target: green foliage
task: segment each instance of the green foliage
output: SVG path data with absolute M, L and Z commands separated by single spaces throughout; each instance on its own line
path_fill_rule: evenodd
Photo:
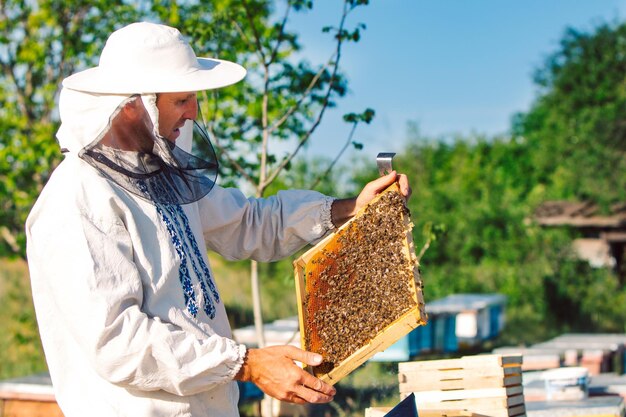
M 573 236 L 568 230 L 543 230 L 530 221 L 537 202 L 536 187 L 525 173 L 531 155 L 526 145 L 515 140 L 474 138 L 447 143 L 426 140 L 418 137 L 394 161 L 394 168 L 409 173 L 415 193 L 409 204 L 415 226 L 414 235 L 417 250 L 429 244 L 421 260 L 427 302 L 453 293 L 468 292 L 500 292 L 508 296 L 508 328 L 517 333 L 507 336 L 515 343 L 541 340 L 556 329 L 576 331 L 619 331 L 626 316 L 616 305 L 620 303 L 626 291 L 618 287 L 616 278 L 610 271 L 593 269 L 573 257 L 567 250 Z M 616 302 L 607 304 L 601 300 L 611 298 Z
M 305 13 L 313 7 L 313 2 L 294 1 L 276 2 L 262 0 L 214 2 L 212 10 L 199 13 L 189 6 L 181 19 L 182 29 L 194 39 L 196 50 L 199 54 L 215 55 L 241 63 L 249 71 L 245 82 L 236 86 L 206 93 L 202 112 L 210 134 L 217 146 L 222 161 L 221 172 L 228 185 L 241 184 L 241 178 L 252 188 L 257 196 L 265 195 L 271 183 L 292 166 L 294 158 L 307 143 L 319 124 L 326 110 L 335 106 L 337 100 L 347 92 L 347 81 L 339 70 L 342 45 L 347 42 L 357 42 L 365 25 L 359 24 L 353 29 L 346 29 L 346 17 L 362 3 L 346 1 L 338 25 L 323 29 L 336 39 L 336 49 L 329 52 L 328 61 L 313 64 L 297 55 L 301 48 L 296 34 L 290 31 L 288 24 L 292 13 Z M 167 2 L 163 8 L 154 8 L 162 20 L 172 3 Z M 368 120 L 359 120 L 369 123 L 374 111 L 367 109 Z M 198 30 L 207 27 L 211 30 Z
M 328 62 L 313 64 L 295 55 L 301 48 L 295 33 L 287 29 L 290 13 L 305 13 L 314 6 L 310 1 L 231 0 L 203 3 L 170 0 L 93 2 L 46 0 L 36 4 L 15 0 L 8 0 L 0 7 L 0 37 L 2 44 L 0 83 L 0 186 L 0 256 L 24 255 L 23 224 L 34 200 L 61 157 L 54 135 L 58 127 L 58 115 L 55 111 L 55 101 L 62 78 L 78 70 L 95 65 L 105 39 L 115 29 L 135 20 L 154 20 L 177 27 L 192 41 L 196 53 L 240 62 L 248 69 L 247 83 L 207 93 L 203 113 L 223 160 L 222 173 L 229 185 L 244 177 L 260 196 L 282 170 L 291 166 L 291 160 L 317 127 L 325 110 L 335 105 L 335 100 L 345 94 L 348 84 L 338 68 L 342 43 L 358 41 L 365 25 L 357 24 L 353 30 L 346 27 L 345 20 L 349 12 L 367 2 L 347 1 L 338 25 L 328 30 L 337 39 L 337 49 L 330 52 Z M 283 155 L 271 152 L 270 142 L 294 142 L 295 150 Z
M 537 186 L 544 186 L 547 192 L 546 197 L 556 199 L 591 199 L 605 206 L 616 201 L 623 201 L 626 197 L 626 117 L 626 83 L 623 76 L 626 70 L 626 24 L 602 24 L 592 33 L 586 33 L 571 29 L 567 30 L 561 42 L 560 49 L 546 60 L 545 66 L 536 72 L 535 79 L 542 92 L 530 112 L 516 116 L 513 133 L 528 144 L 533 170 L 528 173 Z
M 36 197 L 61 157 L 54 135 L 58 127 L 58 117 L 55 111 L 55 101 L 61 80 L 77 69 L 83 68 L 95 62 L 104 40 L 114 26 L 133 20 L 136 16 L 135 9 L 121 1 L 94 1 L 90 2 L 49 0 L 34 3 L 17 0 L 5 0 L 0 8 L 0 37 L 2 46 L 0 56 L 0 122 L 0 256 L 24 256 L 24 221 Z

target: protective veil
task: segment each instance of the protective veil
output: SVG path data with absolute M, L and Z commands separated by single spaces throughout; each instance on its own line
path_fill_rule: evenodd
M 124 100 L 112 114 L 107 127 L 95 140 L 80 151 L 79 156 L 89 163 L 106 177 L 130 192 L 152 201 L 164 204 L 186 204 L 197 201 L 209 193 L 215 183 L 218 166 L 213 148 L 206 134 L 197 122 L 186 121 L 187 128 L 183 128 L 181 141 L 187 145 L 187 151 L 158 134 L 156 123 L 158 116 L 152 95 L 137 96 Z M 145 104 L 150 107 L 151 112 L 147 111 Z

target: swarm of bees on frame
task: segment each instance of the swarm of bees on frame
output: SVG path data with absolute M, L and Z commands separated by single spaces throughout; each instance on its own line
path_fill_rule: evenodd
M 417 285 L 421 287 L 421 282 L 414 275 L 413 257 L 408 254 L 405 244 L 407 229 L 405 220 L 410 215 L 402 196 L 396 191 L 386 192 L 375 202 L 369 206 L 345 228 L 338 231 L 336 247 L 322 250 L 311 262 L 317 276 L 313 279 L 314 271 L 306 271 L 307 278 L 313 282 L 305 299 L 306 325 L 309 332 L 306 349 L 322 354 L 324 362 L 312 370 L 315 375 L 327 373 L 372 339 L 401 315 L 415 307 L 416 302 L 413 295 L 411 281 L 417 279 Z

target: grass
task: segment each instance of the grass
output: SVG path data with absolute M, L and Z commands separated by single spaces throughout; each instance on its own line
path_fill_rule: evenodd
M 28 272 L 26 263 L 21 260 L 1 260 L 0 265 L 0 316 L 0 379 L 4 379 L 33 374 L 47 370 L 39 337 L 31 294 Z

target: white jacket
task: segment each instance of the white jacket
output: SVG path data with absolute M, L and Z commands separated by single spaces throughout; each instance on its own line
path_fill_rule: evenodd
M 237 416 L 238 389 L 233 379 L 242 364 L 245 347 L 233 341 L 224 306 L 215 285 L 206 252 L 207 247 L 230 259 L 252 258 L 263 261 L 277 260 L 291 254 L 306 244 L 323 236 L 329 230 L 331 198 L 309 191 L 287 191 L 266 199 L 248 199 L 239 191 L 216 186 L 202 201 L 182 206 L 159 206 L 136 197 L 105 178 L 71 151 L 51 176 L 27 219 L 27 253 L 38 324 L 57 400 L 66 417 Z

